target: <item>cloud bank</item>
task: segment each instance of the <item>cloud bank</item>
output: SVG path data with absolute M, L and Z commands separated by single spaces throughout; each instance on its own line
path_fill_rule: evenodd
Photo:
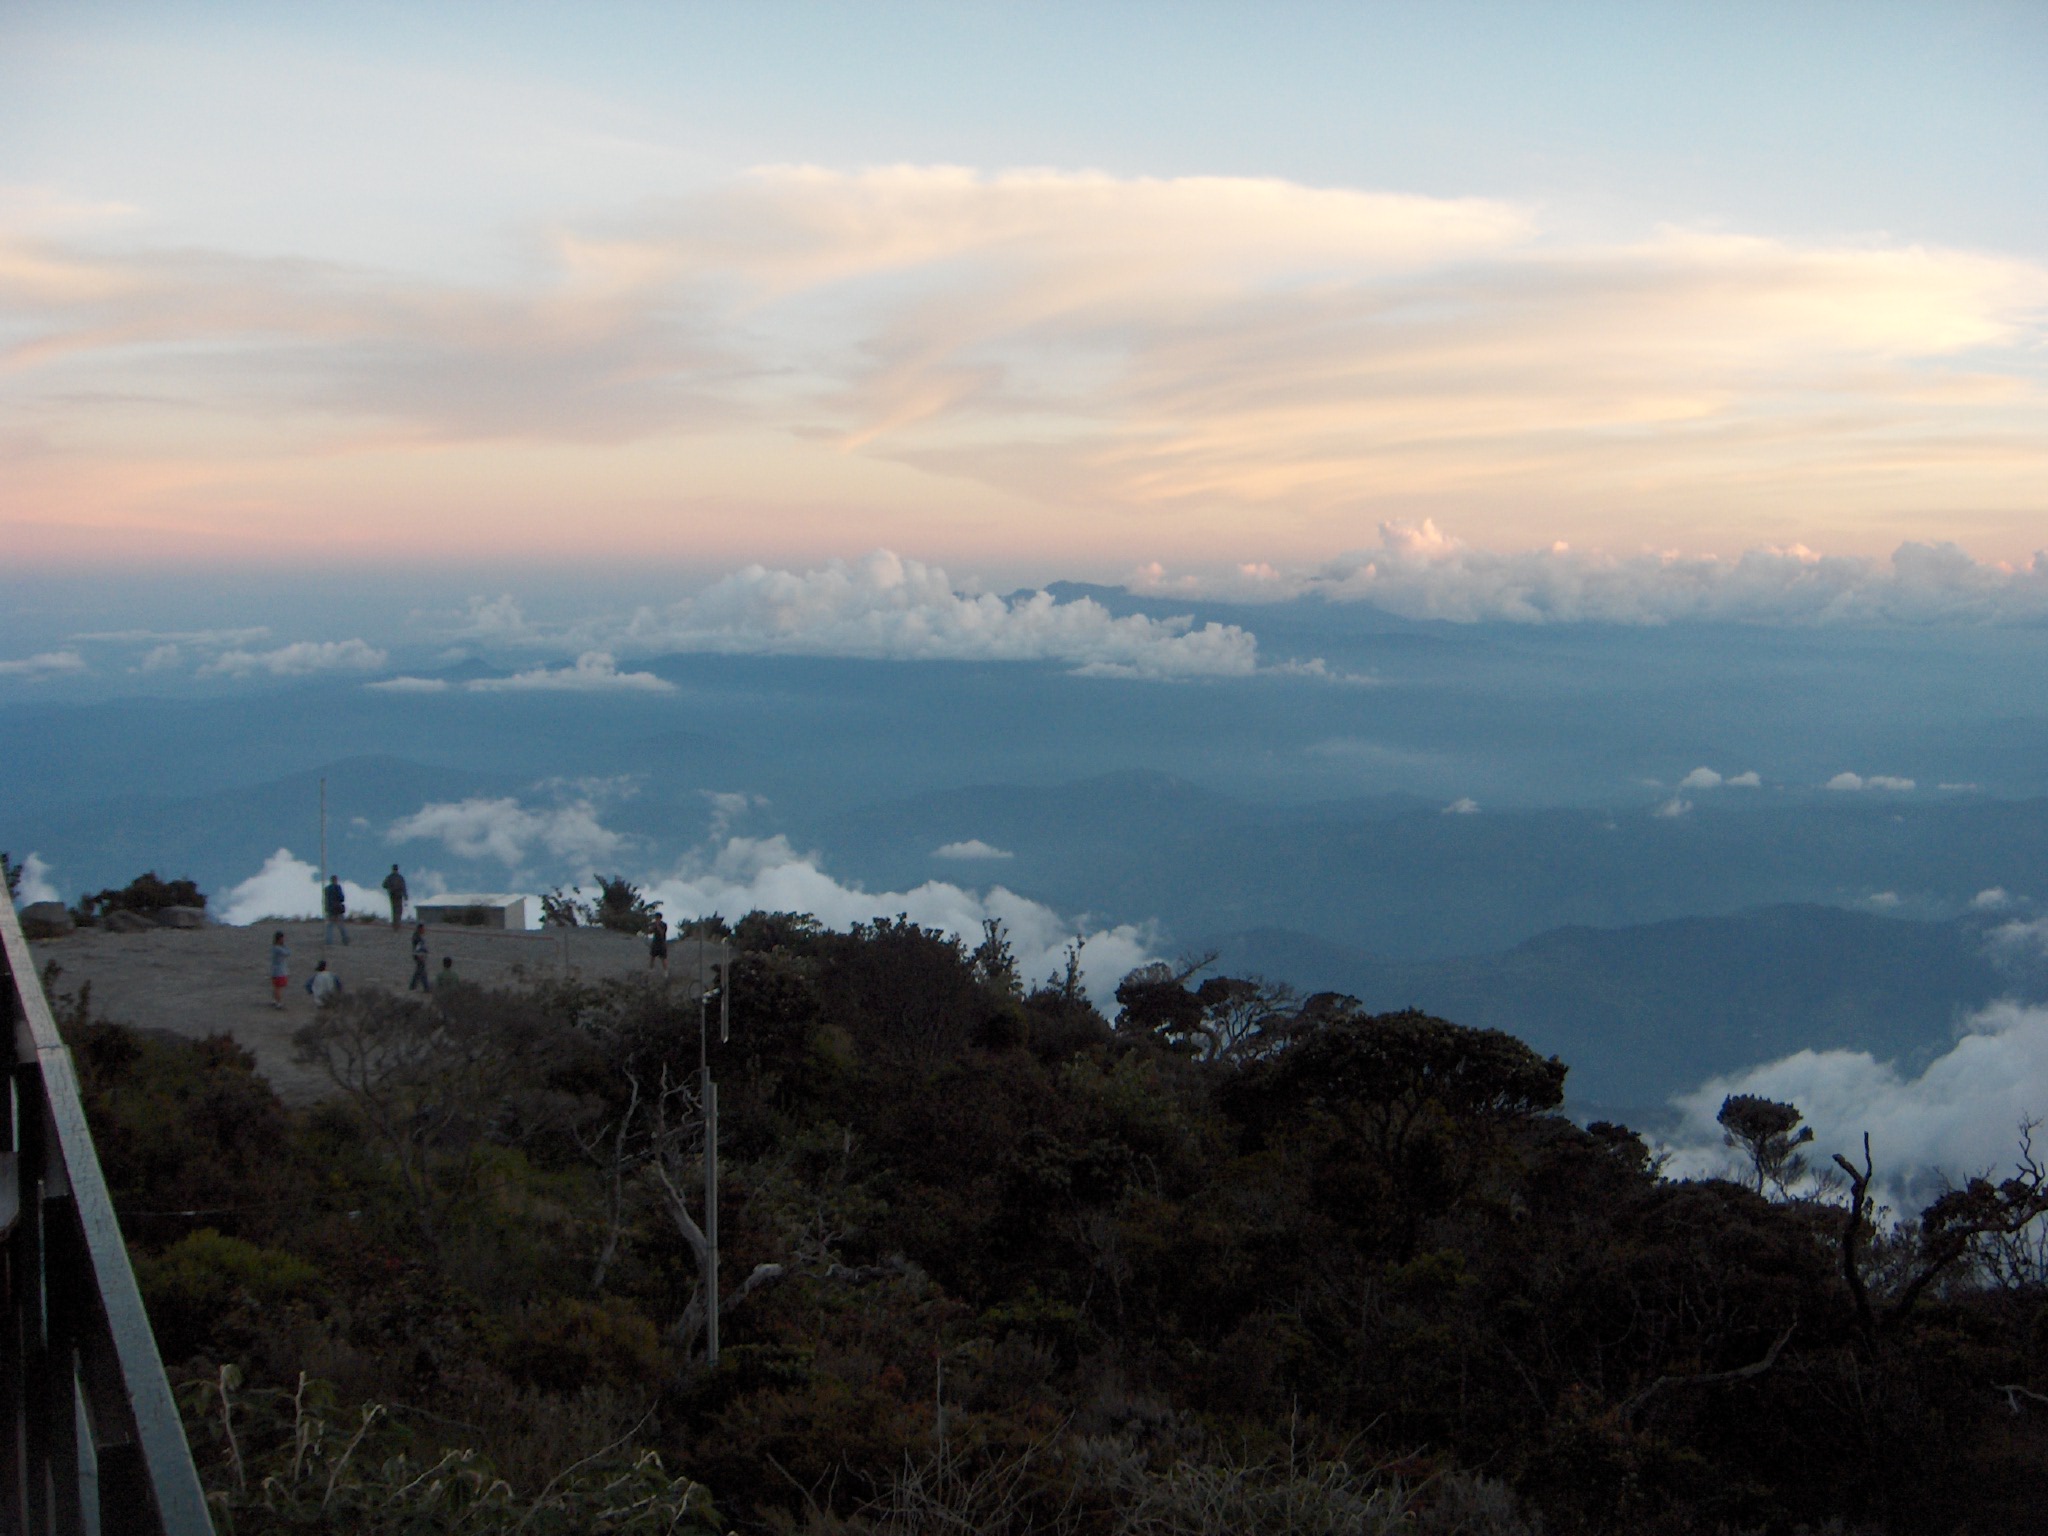
M 619 672 L 614 655 L 601 651 L 586 651 L 571 666 L 552 669 L 544 667 L 517 673 L 509 677 L 473 679 L 464 684 L 467 691 L 480 692 L 552 691 L 618 693 L 673 693 L 674 685 L 650 672 Z M 419 684 L 429 680 L 405 679 L 408 683 Z
M 1497 551 L 1470 546 L 1426 519 L 1419 523 L 1384 522 L 1377 547 L 1298 571 L 1256 564 L 1221 574 L 1175 574 L 1158 562 L 1140 568 L 1129 579 L 1134 592 L 1258 600 L 1314 595 L 1333 601 L 1365 601 L 1402 617 L 1457 622 L 1664 624 L 1679 622 L 1912 625 L 2038 622 L 2048 618 L 2048 550 L 2017 566 L 1977 562 L 1955 544 L 1902 544 L 1888 561 L 1819 555 L 1801 546 L 1752 548 L 1734 557 L 1582 552 L 1561 544 L 1524 551 Z
M 386 664 L 386 653 L 357 638 L 336 642 L 296 642 L 268 651 L 256 652 L 240 649 L 226 651 L 199 669 L 201 675 L 245 677 L 261 673 L 281 677 L 306 676 L 325 672 L 374 670 Z
M 1957 1182 L 1983 1171 L 2010 1169 L 2017 1148 L 2016 1129 L 2023 1117 L 2048 1117 L 2048 1006 L 2001 1000 L 1968 1019 L 1954 1047 L 1914 1077 L 1863 1052 L 1809 1050 L 1712 1082 L 1674 1100 L 1684 1127 L 1674 1139 L 1674 1172 L 1711 1172 L 1728 1166 L 1715 1116 L 1726 1094 L 1753 1094 L 1797 1105 L 1815 1130 L 1815 1163 L 1826 1164 L 1834 1151 L 1859 1155 L 1863 1133 L 1870 1133 L 1874 1160 L 1900 1198 L 1922 1201 L 1940 1176 Z
M 243 926 L 271 918 L 292 919 L 315 918 L 323 916 L 321 884 L 316 866 L 295 857 L 288 848 L 278 848 L 256 874 L 236 885 L 213 904 L 213 915 L 221 922 Z M 389 910 L 384 892 L 344 880 L 343 887 L 350 912 L 371 913 Z
M 731 824 L 761 802 L 738 792 L 709 794 L 711 840 L 668 870 L 637 882 L 673 923 L 717 912 L 731 919 L 753 910 L 805 912 L 833 929 L 904 913 L 916 922 L 978 943 L 985 919 L 1004 923 L 1026 984 L 1036 984 L 1064 967 L 1065 948 L 1084 931 L 1088 934 L 1082 953 L 1083 982 L 1099 1005 L 1110 1003 L 1116 985 L 1128 971 L 1155 958 L 1156 935 L 1148 924 L 1089 926 L 998 885 L 980 893 L 949 882 L 928 881 L 909 891 L 869 892 L 826 874 L 815 855 L 799 853 L 781 834 L 764 838 L 731 835 Z M 436 840 L 457 858 L 494 860 L 532 880 L 529 865 L 545 857 L 580 874 L 600 860 L 615 860 L 626 852 L 626 839 L 604 827 L 589 800 L 554 808 L 529 808 L 511 797 L 433 803 L 391 825 L 386 835 L 393 842 Z M 230 894 L 228 910 L 252 915 L 225 919 L 239 922 L 295 910 L 260 905 L 282 899 L 310 870 L 281 849 L 260 874 Z M 974 858 L 1008 857 L 977 843 Z
M 76 650 L 39 653 L 23 659 L 0 659 L 0 676 L 14 676 L 37 680 L 49 677 L 81 673 L 90 669 Z
M 749 566 L 659 613 L 644 610 L 632 619 L 627 632 L 637 646 L 728 652 L 822 655 L 901 660 L 1056 661 L 1089 675 L 1161 678 L 1249 675 L 1257 669 L 1257 638 L 1239 626 L 1136 615 L 1117 617 L 1091 598 L 1061 602 L 1044 590 L 1012 597 L 957 592 L 944 569 L 881 550 L 855 562 L 838 562 L 803 572 Z
M 763 839 L 732 837 L 708 854 L 691 857 L 672 874 L 649 882 L 648 893 L 672 922 L 718 912 L 731 919 L 752 910 L 805 912 L 831 928 L 844 930 L 857 923 L 904 914 L 917 923 L 978 943 L 985 919 L 1002 922 L 1027 987 L 1063 971 L 1065 951 L 1083 929 L 1080 923 L 998 885 L 980 893 L 946 882 L 930 881 L 908 891 L 870 892 L 837 881 L 780 835 Z M 1156 958 L 1157 937 L 1146 925 L 1123 924 L 1089 930 L 1080 956 L 1083 985 L 1098 1007 L 1111 1006 L 1116 985 L 1131 970 Z

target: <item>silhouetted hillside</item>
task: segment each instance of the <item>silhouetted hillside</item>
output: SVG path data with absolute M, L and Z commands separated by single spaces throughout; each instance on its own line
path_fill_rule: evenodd
M 1569 1088 L 1573 1101 L 1652 1108 L 1703 1079 L 1805 1049 L 1853 1049 L 1918 1068 L 1949 1047 L 1959 1016 L 2013 989 L 2013 979 L 1990 964 L 1978 921 L 1915 922 L 1802 903 L 1607 930 L 1577 924 L 1543 933 L 1504 952 L 1411 962 L 1377 960 L 1309 936 L 1277 930 L 1252 930 L 1221 942 L 1223 968 L 1288 978 L 1299 986 L 1347 991 L 1376 1011 L 1410 1006 L 1514 1034 L 1573 1063 Z

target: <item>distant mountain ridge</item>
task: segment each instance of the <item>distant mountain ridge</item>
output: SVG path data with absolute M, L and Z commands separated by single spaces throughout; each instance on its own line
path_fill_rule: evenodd
M 1717 917 L 1689 917 L 1612 929 L 1577 925 L 1552 929 L 1501 952 L 1418 961 L 1377 959 L 1307 935 L 1266 928 L 1227 935 L 1214 942 L 1222 970 L 1281 978 L 1298 988 L 1347 991 L 1378 1012 L 1413 1006 L 1470 1025 L 1503 1029 L 1572 1064 L 1568 1089 L 1574 1100 L 1626 1109 L 1638 1118 L 1703 1080 L 1803 1050 L 1861 1050 L 1911 1073 L 1950 1047 L 1959 1019 L 1994 999 L 2025 990 L 2026 982 L 1992 963 L 1983 918 L 1918 922 L 1811 904 L 1783 904 Z

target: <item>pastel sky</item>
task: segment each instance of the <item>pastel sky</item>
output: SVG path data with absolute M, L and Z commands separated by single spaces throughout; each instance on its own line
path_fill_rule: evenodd
M 1326 561 L 1432 524 L 1476 549 L 1718 553 L 1797 545 L 1851 557 L 1952 540 L 1981 562 L 2026 562 L 2048 534 L 2048 6 L 1847 4 L 1581 5 L 36 5 L 0 9 L 0 534 L 17 569 L 425 562 L 810 565 L 875 549 L 1021 579 Z

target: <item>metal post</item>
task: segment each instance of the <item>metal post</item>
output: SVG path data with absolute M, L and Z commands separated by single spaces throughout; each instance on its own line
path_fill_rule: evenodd
M 719 1322 L 719 1263 L 717 1090 L 707 1068 L 703 1082 L 706 1129 L 705 1178 L 706 1232 L 708 1251 L 707 1364 L 715 1368 L 718 1363 L 720 1347 Z
M 320 880 L 323 885 L 331 872 L 328 868 L 327 843 L 326 782 L 324 776 L 319 779 L 319 828 L 320 850 Z

